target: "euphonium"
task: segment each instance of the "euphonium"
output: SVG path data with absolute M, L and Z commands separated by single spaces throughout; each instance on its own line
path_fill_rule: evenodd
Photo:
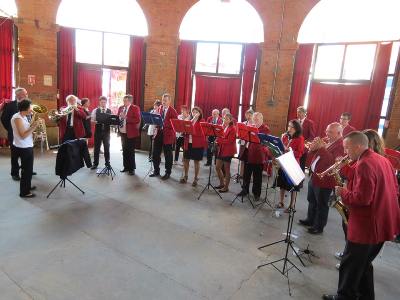
M 339 173 L 340 169 L 351 162 L 351 160 L 348 155 L 346 155 L 323 172 L 315 174 L 320 178 L 322 178 L 326 176 L 333 176 L 338 186 L 343 186 L 343 183 Z M 348 219 L 349 213 L 348 209 L 343 203 L 341 200 L 340 196 L 336 196 L 334 200 L 331 202 L 330 206 L 335 208 L 338 211 L 342 218 L 346 225 L 347 223 L 348 225 Z
M 78 106 L 69 106 L 59 110 L 55 109 L 53 109 L 48 112 L 48 118 L 53 121 L 56 122 L 58 122 L 61 117 L 66 116 L 69 114 L 73 112 L 73 110 Z
M 48 111 L 47 107 L 43 105 L 39 104 L 32 104 L 32 110 L 33 112 L 31 120 L 31 124 L 36 121 L 39 121 L 39 124 L 35 131 L 37 133 L 41 133 L 46 131 L 43 119 L 38 117 L 37 114 L 47 113 Z

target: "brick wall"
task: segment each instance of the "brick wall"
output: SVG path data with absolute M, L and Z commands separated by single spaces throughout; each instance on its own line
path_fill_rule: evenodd
M 257 109 L 263 113 L 274 134 L 280 134 L 285 130 L 293 68 L 293 60 L 297 47 L 296 40 L 299 28 L 306 15 L 319 0 L 286 0 L 285 15 L 283 26 L 283 33 L 281 41 L 274 97 L 271 102 L 272 91 L 281 23 L 282 8 L 280 0 L 249 0 L 259 13 L 264 23 L 265 40 L 262 46 L 262 53 L 256 105 Z M 19 72 L 17 78 L 17 85 L 26 86 L 33 100 L 44 104 L 51 108 L 56 106 L 56 73 L 57 69 L 56 42 L 57 27 L 55 21 L 59 0 L 16 0 L 19 11 L 17 25 L 19 29 L 19 44 L 21 57 L 19 63 Z M 159 97 L 162 93 L 168 91 L 171 95 L 175 95 L 175 84 L 177 53 L 179 42 L 179 26 L 187 10 L 198 1 L 194 0 L 138 0 L 148 21 L 149 35 L 146 39 L 145 109 L 149 108 L 155 98 Z M 400 95 L 396 94 L 396 99 L 387 136 L 387 145 L 398 145 L 397 135 L 400 123 Z M 43 85 L 43 75 L 51 75 L 53 79 L 53 86 L 49 87 Z M 27 78 L 29 74 L 36 75 L 36 83 L 33 87 L 27 86 Z

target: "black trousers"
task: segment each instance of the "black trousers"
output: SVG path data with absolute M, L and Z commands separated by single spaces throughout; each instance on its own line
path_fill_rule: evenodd
M 305 171 L 305 168 L 307 156 L 307 152 L 303 154 L 300 158 L 299 163 L 300 161 L 300 166 L 303 172 Z
M 10 146 L 11 158 L 11 176 L 19 176 L 19 170 L 20 168 L 18 160 L 17 150 L 16 150 L 14 145 L 13 144 L 13 136 L 12 132 L 10 133 L 8 133 L 8 141 Z
M 149 153 L 150 154 L 148 155 L 150 160 L 152 157 L 153 140 L 153 135 L 151 135 L 150 137 L 149 135 L 150 142 Z
M 323 230 L 327 223 L 329 211 L 329 197 L 333 190 L 331 189 L 317 187 L 312 185 L 312 180 L 310 180 L 308 186 L 308 190 L 307 199 L 309 203 L 308 207 L 307 216 L 307 220 L 312 224 L 314 229 Z
M 211 164 L 213 159 L 213 147 L 215 139 L 215 137 L 213 136 L 209 136 L 208 139 L 207 156 L 207 164 Z
M 21 197 L 30 193 L 33 168 L 34 157 L 33 152 L 33 147 L 25 148 L 14 147 L 14 150 L 16 151 L 17 159 L 20 158 L 21 160 L 21 169 L 20 192 Z
M 104 151 L 105 163 L 109 165 L 110 159 L 110 132 L 109 130 L 105 131 L 101 130 L 96 130 L 94 136 L 94 162 L 93 164 L 97 166 L 99 163 L 99 157 L 101 144 L 103 143 Z
M 124 170 L 131 171 L 135 170 L 136 168 L 135 155 L 135 138 L 128 138 L 126 133 L 121 133 L 121 139 L 123 155 L 123 166 Z
M 179 159 L 180 150 L 181 148 L 183 149 L 184 142 L 184 138 L 183 136 L 176 138 L 175 151 L 175 158 L 174 156 L 175 161 L 178 161 Z
M 249 189 L 251 177 L 253 174 L 253 184 L 252 189 L 253 195 L 258 198 L 261 194 L 262 180 L 263 164 L 255 164 L 245 163 L 243 181 L 243 190 L 248 193 L 249 193 Z
M 76 139 L 75 134 L 73 128 L 74 127 L 66 127 L 66 130 L 64 134 L 62 142 L 69 141 L 67 140 L 72 140 Z
M 340 263 L 338 290 L 337 294 L 339 300 L 351 300 L 355 299 L 364 300 L 371 300 L 375 299 L 374 290 L 373 267 L 372 262 L 379 253 L 384 243 L 374 244 L 360 244 L 347 241 L 343 256 Z
M 160 171 L 161 155 L 162 151 L 164 152 L 165 162 L 165 170 L 166 174 L 171 174 L 171 173 L 173 162 L 172 144 L 164 145 L 163 142 L 163 132 L 159 132 L 155 138 L 154 140 L 153 151 L 153 159 L 154 173 L 159 175 Z

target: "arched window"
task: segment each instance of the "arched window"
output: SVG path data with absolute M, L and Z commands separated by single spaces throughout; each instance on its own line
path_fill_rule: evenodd
M 0 16 L 6 17 L 8 18 L 17 16 L 17 7 L 15 1 L 16 0 L 2 0 L 0 3 Z

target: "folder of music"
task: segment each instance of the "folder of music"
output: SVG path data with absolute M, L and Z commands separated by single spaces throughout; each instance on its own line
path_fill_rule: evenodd
M 243 140 L 247 142 L 260 144 L 260 140 L 258 136 L 259 130 L 258 132 L 258 128 L 252 126 L 248 126 L 242 123 L 237 123 L 237 138 Z
M 141 112 L 142 119 L 145 124 L 161 126 L 163 126 L 163 120 L 161 116 L 157 114 L 146 112 Z
M 209 122 L 200 122 L 200 125 L 202 129 L 204 135 L 207 136 L 222 137 L 224 134 L 224 129 L 222 125 L 207 123 Z
M 176 119 L 171 119 L 171 123 L 175 131 L 180 133 L 189 134 L 193 134 L 193 125 L 191 121 L 182 120 Z

